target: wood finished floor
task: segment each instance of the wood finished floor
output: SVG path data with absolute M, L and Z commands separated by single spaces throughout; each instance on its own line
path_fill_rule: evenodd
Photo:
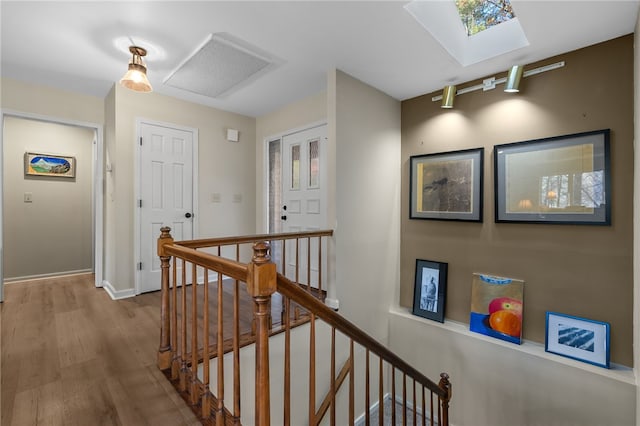
M 5 286 L 5 300 L 1 308 L 1 424 L 5 426 L 66 425 L 200 425 L 191 410 L 183 401 L 155 365 L 159 336 L 159 295 L 155 293 L 113 302 L 104 290 L 95 288 L 91 274 L 10 284 Z

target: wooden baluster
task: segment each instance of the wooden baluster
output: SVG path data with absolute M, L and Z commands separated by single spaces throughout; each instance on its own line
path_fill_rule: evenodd
M 186 274 L 187 266 L 186 261 L 182 258 L 182 278 L 181 301 L 181 366 L 180 373 L 179 390 L 184 393 L 187 389 L 187 378 L 188 374 L 187 357 L 187 321 L 187 302 L 186 295 L 187 291 L 186 284 Z
M 448 412 L 448 408 L 452 393 L 452 389 L 448 374 L 442 372 L 440 375 L 441 378 L 439 382 L 438 386 L 446 392 L 446 397 L 438 404 L 439 412 L 439 418 L 440 416 L 440 406 L 442 406 L 442 426 L 449 426 Z
M 241 396 L 240 379 L 240 305 L 239 281 L 235 279 L 234 296 L 233 345 L 234 381 L 234 420 L 236 424 L 240 425 L 240 400 Z M 240 245 L 236 243 L 236 261 L 240 261 Z
M 174 380 L 178 379 L 180 365 L 178 361 L 178 338 L 177 315 L 178 306 L 177 303 L 177 289 L 178 285 L 177 278 L 177 258 L 173 256 L 172 265 L 172 280 L 173 284 L 171 290 L 171 331 L 170 335 L 171 341 L 171 356 L 172 360 L 171 365 L 171 379 Z
M 316 352 L 315 347 L 315 314 L 312 312 L 310 316 L 310 331 L 309 354 L 309 425 L 316 425 L 317 423 L 315 416 L 315 399 L 316 401 L 315 393 L 316 383 L 315 364 L 315 356 Z
M 198 403 L 199 395 L 199 389 L 197 376 L 198 360 L 198 343 L 197 335 L 198 337 L 197 308 L 197 268 L 196 264 L 192 264 L 192 304 L 191 345 L 191 353 L 192 357 L 191 364 L 191 374 L 190 401 L 192 405 L 196 405 Z
M 320 235 L 318 238 L 318 292 L 319 298 L 322 298 L 322 268 L 322 238 Z
M 417 408 L 416 389 L 416 382 L 414 378 L 413 381 L 413 411 L 412 409 L 413 415 L 413 425 L 416 425 L 417 423 Z
M 282 248 L 282 275 L 287 276 L 286 263 L 286 246 L 287 248 L 286 240 L 282 239 L 284 240 L 281 240 Z
M 330 423 L 331 426 L 335 426 L 336 418 L 336 380 L 336 356 L 335 354 L 336 350 L 335 345 L 336 335 L 336 331 L 335 327 L 332 327 L 331 344 L 331 377 L 330 384 L 331 400 Z
M 223 276 L 220 272 L 217 274 L 218 294 L 218 301 L 217 318 L 218 322 L 217 329 L 217 369 L 218 381 L 217 392 L 216 423 L 217 426 L 223 426 L 225 413 L 224 412 L 224 335 L 223 320 L 224 316 L 223 293 Z
M 422 386 L 422 426 L 426 426 L 426 409 L 425 386 Z M 430 417 L 432 417 L 431 414 Z
M 208 269 L 204 267 L 204 272 L 203 283 L 204 287 L 203 304 L 203 393 L 201 405 L 201 417 L 204 419 L 209 419 L 211 415 L 211 401 L 210 397 L 211 393 L 209 388 L 210 382 L 210 367 L 209 344 L 209 290 Z
M 283 415 L 284 422 L 284 426 L 289 426 L 291 419 L 290 410 L 291 412 L 291 379 L 290 370 L 291 354 L 290 356 L 291 348 L 291 338 L 290 334 L 291 322 L 291 317 L 290 312 L 291 304 L 290 300 L 287 296 L 284 300 L 284 317 L 285 337 L 284 360 L 284 417 Z
M 402 422 L 403 426 L 406 426 L 406 403 L 407 397 L 406 393 L 407 389 L 406 382 L 406 373 L 403 372 L 403 388 L 402 407 L 403 411 L 402 416 Z
M 307 290 L 310 294 L 311 292 L 311 238 L 307 236 Z
M 392 425 L 396 425 L 396 389 L 395 372 L 395 368 L 392 364 L 391 366 L 392 380 L 392 399 L 391 403 L 392 411 Z
M 366 359 L 365 370 L 365 391 L 364 389 L 365 395 L 365 425 L 370 426 L 370 379 L 369 375 L 370 371 L 370 361 L 369 356 L 370 354 L 369 349 L 366 349 L 366 356 L 365 361 Z
M 430 425 L 433 426 L 434 426 L 434 419 L 435 415 L 434 410 L 434 402 L 433 404 L 434 396 L 433 391 L 431 391 L 430 394 Z M 440 423 L 440 419 L 438 419 L 439 424 Z
M 379 356 L 379 384 L 378 407 L 379 426 L 383 426 L 384 416 L 384 397 L 383 374 L 383 358 Z
M 300 283 L 299 276 L 299 238 L 296 238 L 295 255 L 295 283 L 298 284 Z
M 352 425 L 354 424 L 355 416 L 355 369 L 354 347 L 354 343 L 353 339 L 350 339 L 350 361 L 349 378 L 350 382 L 349 387 L 349 424 Z
M 169 278 L 170 258 L 165 251 L 165 245 L 169 244 L 173 244 L 173 239 L 170 233 L 170 227 L 162 227 L 160 236 L 157 242 L 157 252 L 161 262 L 161 319 L 160 342 L 157 357 L 157 365 L 160 370 L 165 370 L 171 367 L 172 354 L 171 354 L 170 331 L 170 311 Z
M 252 263 L 248 265 L 248 272 L 247 289 L 254 300 L 256 324 L 256 342 L 255 347 L 256 355 L 255 360 L 256 364 L 255 415 L 255 426 L 268 426 L 270 422 L 269 341 L 269 330 L 268 326 L 269 318 L 269 303 L 271 296 L 276 290 L 276 265 L 270 262 L 269 245 L 266 241 L 253 244 L 253 254 Z

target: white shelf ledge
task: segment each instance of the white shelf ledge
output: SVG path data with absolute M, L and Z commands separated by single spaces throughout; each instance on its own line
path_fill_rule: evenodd
M 446 320 L 445 323 L 440 323 L 416 316 L 410 313 L 407 309 L 402 307 L 392 306 L 389 310 L 390 315 L 394 315 L 425 324 L 427 326 L 439 328 L 468 337 L 503 347 L 507 349 L 517 351 L 546 360 L 596 374 L 628 384 L 636 385 L 636 381 L 634 369 L 629 367 L 613 363 L 610 364 L 610 369 L 603 368 L 546 352 L 544 345 L 536 342 L 526 341 L 519 345 L 503 341 L 470 331 L 467 324 L 451 320 Z

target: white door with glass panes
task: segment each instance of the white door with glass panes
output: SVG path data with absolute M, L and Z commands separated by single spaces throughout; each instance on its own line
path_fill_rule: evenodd
M 327 197 L 326 184 L 327 180 L 326 165 L 326 155 L 327 125 L 323 125 L 284 136 L 282 140 L 282 206 L 280 214 L 282 232 L 299 232 L 320 230 L 326 228 L 326 202 Z M 310 254 L 307 239 L 288 241 L 285 251 L 285 275 L 290 279 L 302 284 L 308 284 L 310 279 L 311 286 L 318 287 L 319 267 L 319 256 L 317 238 L 313 238 L 311 244 Z M 310 274 L 307 273 L 310 259 Z

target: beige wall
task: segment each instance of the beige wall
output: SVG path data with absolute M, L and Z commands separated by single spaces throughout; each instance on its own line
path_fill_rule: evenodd
M 384 342 L 387 338 L 387 311 L 392 302 L 398 279 L 399 258 L 400 172 L 400 102 L 340 71 L 334 71 L 329 77 L 329 139 L 335 138 L 335 198 L 330 198 L 335 209 L 335 222 L 336 284 L 341 313 L 376 338 Z
M 106 155 L 113 170 L 106 175 L 107 197 L 105 204 L 109 220 L 106 224 L 107 240 L 115 242 L 114 265 L 107 263 L 104 271 L 112 273 L 105 278 L 116 291 L 132 289 L 134 285 L 134 188 L 134 164 L 136 137 L 136 119 L 141 118 L 195 128 L 199 131 L 198 194 L 199 213 L 195 217 L 199 230 L 199 237 L 251 234 L 255 232 L 255 119 L 237 114 L 186 102 L 154 93 L 145 94 L 133 92 L 115 85 L 115 141 L 106 139 Z M 226 128 L 238 129 L 240 133 L 239 142 L 227 142 L 226 137 Z M 221 193 L 221 203 L 212 203 L 212 193 Z M 232 202 L 234 194 L 241 194 L 243 202 L 237 203 Z M 106 247 L 106 253 L 113 253 L 113 247 Z
M 265 216 L 267 199 L 265 179 L 266 175 L 265 164 L 265 139 L 272 137 L 277 137 L 290 130 L 300 128 L 310 124 L 326 121 L 327 109 L 326 92 L 322 92 L 289 105 L 276 111 L 256 119 L 256 161 L 255 165 L 256 169 L 256 230 L 261 233 L 269 231 Z
M 453 111 L 442 110 L 430 94 L 402 102 L 402 224 L 400 305 L 411 307 L 416 258 L 449 262 L 446 318 L 468 323 L 469 316 L 471 275 L 475 272 L 523 279 L 525 283 L 524 339 L 544 343 L 545 311 L 554 311 L 611 322 L 611 360 L 620 364 L 633 365 L 633 278 L 632 274 L 633 122 L 633 36 L 627 36 L 526 66 L 527 69 L 561 60 L 567 61 L 564 68 L 525 78 L 519 95 L 511 96 L 499 90 L 471 92 L 457 97 Z M 493 194 L 493 145 L 600 129 L 611 128 L 612 226 L 594 226 L 494 223 Z M 484 223 L 463 223 L 408 219 L 409 170 L 408 161 L 410 155 L 442 152 L 477 147 L 485 147 L 484 194 Z
M 633 244 L 633 263 L 634 301 L 633 320 L 634 332 L 633 336 L 634 340 L 634 359 L 637 360 L 640 355 L 640 150 L 639 146 L 640 140 L 640 41 L 637 37 L 640 33 L 640 14 L 637 19 L 634 38 L 634 214 L 633 221 L 634 225 Z M 640 424 L 640 393 L 636 387 L 636 424 Z M 635 370 L 636 386 L 640 385 L 640 369 L 636 367 Z
M 3 144 L 4 268 L 4 279 L 24 278 L 32 276 L 91 271 L 93 266 L 92 221 L 92 152 L 95 133 L 93 129 L 44 122 L 7 116 L 4 123 Z M 33 152 L 73 156 L 76 160 L 76 177 L 72 178 L 24 176 L 24 152 Z M 25 204 L 23 195 L 28 192 L 32 194 L 32 202 Z

